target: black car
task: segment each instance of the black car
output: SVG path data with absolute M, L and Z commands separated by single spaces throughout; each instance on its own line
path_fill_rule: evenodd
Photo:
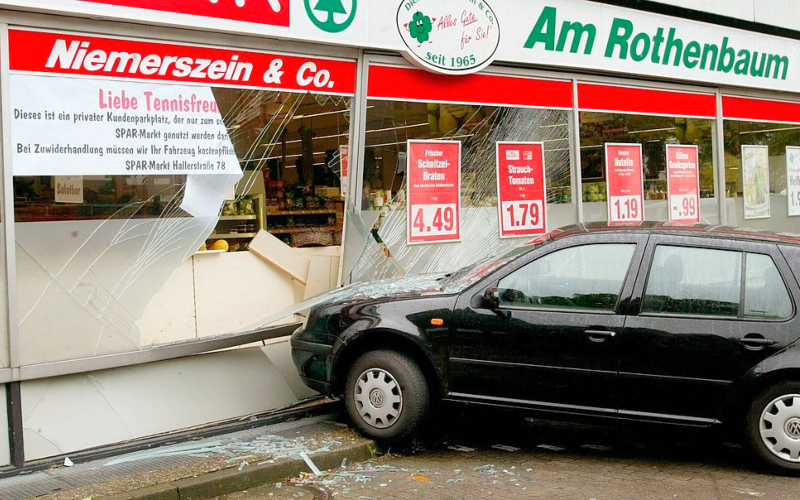
M 613 227 L 599 223 L 564 227 L 505 254 L 448 274 L 417 275 L 345 287 L 323 298 L 292 337 L 293 359 L 306 385 L 328 395 L 344 396 L 348 412 L 359 429 L 378 440 L 397 440 L 409 435 L 425 417 L 434 400 L 525 409 L 558 418 L 595 418 L 704 427 L 726 424 L 744 431 L 751 449 L 767 464 L 800 473 L 800 318 L 796 310 L 800 299 L 800 236 L 757 232 L 716 226 L 670 226 L 664 223 L 645 223 L 636 227 Z

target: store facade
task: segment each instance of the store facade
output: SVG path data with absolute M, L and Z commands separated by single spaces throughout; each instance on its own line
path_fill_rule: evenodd
M 729 225 L 800 233 L 800 43 L 794 39 L 585 1 L 397 0 L 390 9 L 366 2 L 302 0 L 178 2 L 50 1 L 0 2 L 0 55 L 3 275 L 0 279 L 0 403 L 10 411 L 0 413 L 0 466 L 22 464 L 177 430 L 279 409 L 313 395 L 295 375 L 285 337 L 291 332 L 296 305 L 338 285 L 416 272 L 449 271 L 519 245 L 547 231 L 578 222 L 634 223 L 647 219 Z

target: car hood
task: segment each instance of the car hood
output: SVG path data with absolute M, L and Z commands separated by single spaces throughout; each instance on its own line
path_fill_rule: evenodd
M 432 273 L 430 274 L 415 274 L 374 281 L 353 284 L 327 293 L 319 297 L 324 303 L 340 303 L 364 300 L 375 300 L 385 298 L 395 299 L 400 298 L 408 298 L 432 295 L 441 295 L 446 293 L 442 288 L 442 281 L 447 275 L 443 273 Z

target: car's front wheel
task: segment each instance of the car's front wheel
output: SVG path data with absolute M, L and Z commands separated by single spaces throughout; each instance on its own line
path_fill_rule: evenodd
M 430 402 L 428 385 L 425 376 L 417 364 L 406 355 L 395 351 L 377 350 L 365 353 L 355 361 L 348 373 L 345 388 L 345 401 L 348 412 L 355 425 L 364 433 L 373 438 L 384 441 L 398 441 L 408 436 L 416 429 L 426 416 Z
M 800 474 L 800 382 L 782 382 L 771 387 L 761 393 L 752 404 L 747 416 L 747 435 L 750 446 L 761 460 L 773 468 L 795 474 Z

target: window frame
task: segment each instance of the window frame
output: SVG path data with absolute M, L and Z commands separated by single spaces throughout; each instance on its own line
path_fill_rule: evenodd
M 655 234 L 651 238 L 647 246 L 645 258 L 642 262 L 632 301 L 632 315 L 647 318 L 667 318 L 701 320 L 734 321 L 753 323 L 787 323 L 793 321 L 797 314 L 797 310 L 795 298 L 797 291 L 787 283 L 786 273 L 790 271 L 788 265 L 779 250 L 776 244 L 763 242 L 713 237 L 700 238 L 689 236 L 676 236 L 660 234 Z M 713 250 L 738 252 L 742 255 L 740 277 L 739 311 L 737 316 L 643 312 L 642 308 L 644 304 L 644 297 L 653 267 L 655 252 L 659 245 L 665 246 L 708 249 Z M 784 319 L 774 319 L 745 317 L 744 313 L 746 262 L 746 253 L 766 255 L 771 258 L 783 281 L 784 286 L 789 296 L 792 308 L 791 315 Z
M 565 236 L 543 245 L 539 248 L 526 254 L 502 267 L 473 287 L 463 292 L 457 303 L 457 307 L 482 308 L 483 293 L 490 288 L 496 288 L 501 280 L 530 263 L 549 254 L 568 248 L 593 244 L 631 244 L 635 245 L 632 257 L 614 308 L 610 310 L 575 308 L 554 308 L 506 306 L 501 305 L 500 310 L 540 313 L 572 313 L 609 315 L 626 314 L 638 274 L 646 249 L 647 242 L 650 235 L 645 232 L 630 231 L 611 234 L 604 234 L 600 232 L 588 232 L 584 234 Z

